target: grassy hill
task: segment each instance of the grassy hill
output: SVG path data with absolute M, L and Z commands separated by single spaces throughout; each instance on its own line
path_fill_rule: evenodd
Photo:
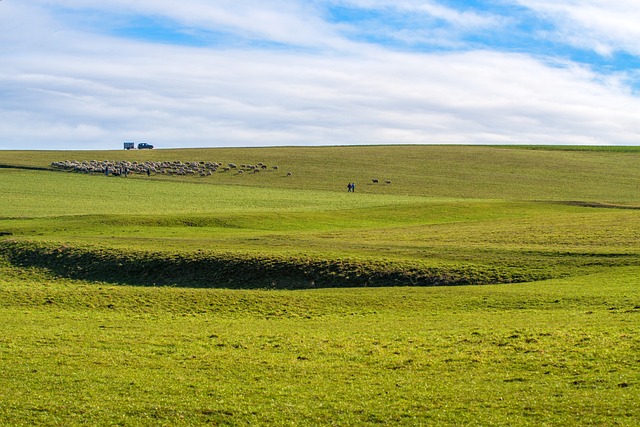
M 257 174 L 218 170 L 211 176 L 134 175 L 127 178 L 67 172 L 10 168 L 0 169 L 6 203 L 0 209 L 0 232 L 6 235 L 0 249 L 24 265 L 41 265 L 70 277 L 133 283 L 210 287 L 275 287 L 362 286 L 507 283 L 567 276 L 608 267 L 638 265 L 640 246 L 636 224 L 640 210 L 640 151 L 538 149 L 487 147 L 402 146 L 398 147 L 356 147 L 170 150 L 102 152 L 2 152 L 0 164 L 46 169 L 53 161 L 101 159 L 139 161 L 211 161 L 279 165 Z M 346 182 L 357 182 L 356 193 L 346 193 Z
M 0 151 L 0 391 L 0 424 L 5 425 L 497 425 L 636 425 L 640 414 L 640 301 L 638 297 L 640 250 L 640 148 L 399 146 L 395 147 L 355 147 L 114 151 L 110 152 Z M 49 170 L 51 162 L 67 160 L 208 161 L 278 165 L 257 174 L 219 171 L 210 176 L 132 175 L 126 178 Z M 346 193 L 347 182 L 356 182 L 356 193 Z
M 0 164 L 46 167 L 53 161 L 72 160 L 113 160 L 148 161 L 209 161 L 277 165 L 280 173 L 256 174 L 218 173 L 206 183 L 292 189 L 346 191 L 347 182 L 357 182 L 359 191 L 368 193 L 436 197 L 533 200 L 583 200 L 625 203 L 638 201 L 637 191 L 640 180 L 640 147 L 501 147 L 479 146 L 355 146 L 351 147 L 301 147 L 155 150 L 125 151 L 7 151 L 0 153 Z M 392 186 L 371 184 L 374 178 L 380 181 L 391 180 Z M 288 171 L 292 172 L 292 180 L 282 176 Z

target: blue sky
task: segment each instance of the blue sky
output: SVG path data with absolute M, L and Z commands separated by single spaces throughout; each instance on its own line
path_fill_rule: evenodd
M 272 0 L 220 1 L 114 0 L 107 3 L 89 0 L 1 0 L 0 11 L 0 149 L 120 149 L 123 141 L 147 141 L 161 147 L 381 144 L 562 144 L 637 145 L 640 139 L 640 44 L 640 10 L 636 0 L 503 0 L 475 1 L 431 0 Z

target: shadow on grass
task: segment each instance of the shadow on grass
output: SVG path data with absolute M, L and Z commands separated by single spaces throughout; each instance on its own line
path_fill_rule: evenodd
M 52 171 L 54 170 L 48 167 L 31 166 L 23 165 L 19 165 L 1 164 L 0 162 L 0 169 L 17 169 L 24 170 L 45 171 Z
M 124 252 L 110 249 L 78 247 L 11 240 L 0 241 L 0 254 L 15 266 L 43 268 L 60 277 L 82 280 L 137 286 L 164 286 L 202 288 L 256 289 L 303 289 L 337 287 L 426 286 L 477 285 L 495 283 L 507 283 L 537 280 L 543 278 L 516 274 L 494 269 L 480 270 L 476 267 L 444 268 L 427 268 L 412 264 L 335 259 L 331 260 L 305 257 L 276 257 L 241 254 L 207 253 Z

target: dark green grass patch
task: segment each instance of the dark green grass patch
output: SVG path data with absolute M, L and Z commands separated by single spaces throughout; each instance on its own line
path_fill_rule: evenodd
M 97 247 L 73 247 L 10 241 L 5 241 L 0 244 L 0 253 L 13 263 L 25 267 L 41 267 L 63 277 L 133 285 L 226 288 L 304 289 L 322 287 L 434 286 L 522 282 L 547 278 L 544 273 L 529 271 L 519 268 L 502 268 L 498 266 L 477 266 L 468 263 L 464 264 L 433 267 L 424 264 L 398 261 L 389 262 L 373 259 L 342 259 L 299 256 L 281 256 L 235 253 L 205 252 L 178 253 L 129 251 L 125 252 Z

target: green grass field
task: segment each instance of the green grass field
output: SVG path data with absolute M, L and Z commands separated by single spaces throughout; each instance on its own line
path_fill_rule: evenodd
M 0 361 L 4 369 L 0 384 L 0 425 L 375 425 L 636 425 L 640 415 L 640 297 L 640 148 L 534 147 L 371 146 L 361 147 L 161 150 L 114 152 L 0 152 Z M 52 161 L 85 160 L 263 162 L 280 168 L 257 174 L 217 171 L 212 177 L 131 176 L 127 178 L 46 170 Z M 356 182 L 356 193 L 346 193 L 347 182 Z

